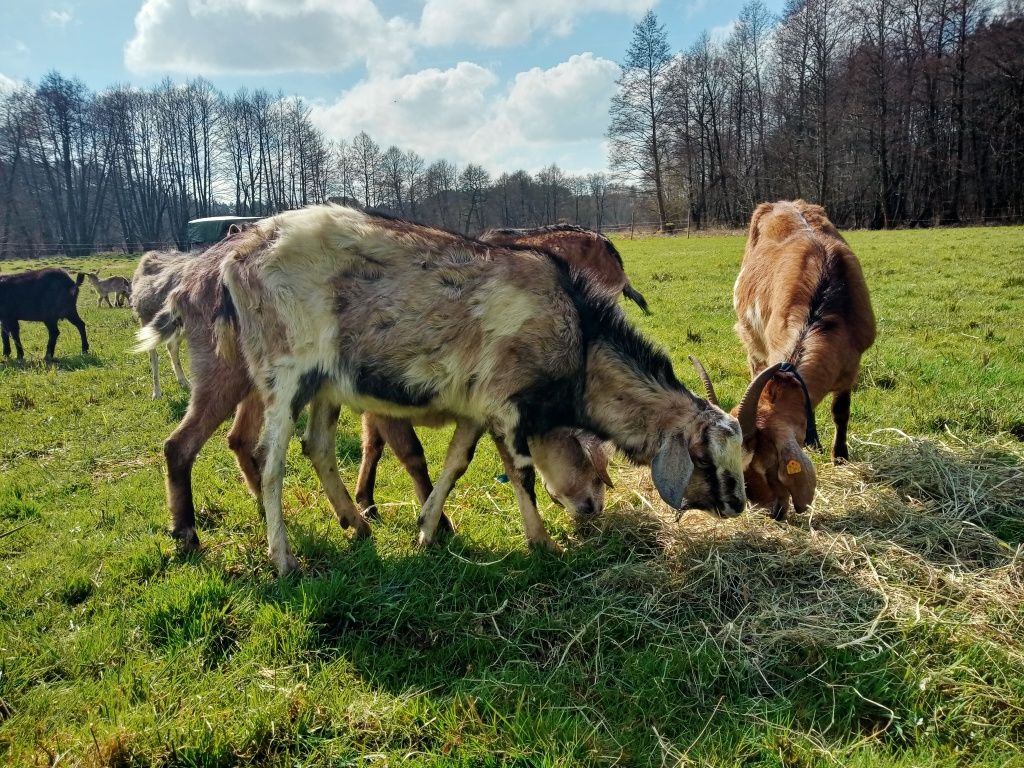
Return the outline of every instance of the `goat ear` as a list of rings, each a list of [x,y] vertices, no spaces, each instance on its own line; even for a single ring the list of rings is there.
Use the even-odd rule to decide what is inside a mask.
[[[598,476],[608,488],[615,488],[608,472],[611,450],[611,446],[602,441],[595,436],[588,433],[574,435],[593,466]]]
[[[684,509],[686,504],[685,493],[694,469],[685,439],[679,434],[665,439],[658,450],[651,465],[652,479],[662,499],[672,508],[678,510]]]
[[[812,502],[815,494],[816,484],[816,472],[813,464],[795,440],[789,439],[779,450],[778,479],[791,495],[794,507],[797,512],[803,512]]]

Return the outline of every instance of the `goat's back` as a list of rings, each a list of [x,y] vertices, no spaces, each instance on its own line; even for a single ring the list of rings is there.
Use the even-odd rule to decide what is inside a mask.
[[[570,282],[567,269],[547,254],[524,250],[500,250],[447,232],[337,206],[323,206],[280,214],[236,238],[236,255],[225,262],[225,276],[239,310],[243,343],[254,376],[268,374],[260,366],[285,355],[303,369],[331,377],[345,399],[368,409],[404,415],[400,408],[442,410],[485,418],[486,403],[503,402],[529,386],[574,375],[581,366],[579,317],[566,287]]]
[[[192,254],[173,250],[149,251],[142,256],[130,282],[132,309],[143,324],[148,324],[161,308],[170,292],[179,284],[182,274],[193,260]]]
[[[586,273],[597,290],[615,298],[628,283],[621,256],[609,239],[600,233],[572,225],[552,225],[530,229],[493,229],[481,236],[481,241],[499,246],[517,246],[546,251],[564,260],[572,269]]]
[[[758,337],[771,360],[784,359],[806,327],[813,326],[818,335],[833,339],[836,348],[847,348],[858,357],[875,341],[875,323],[867,286],[858,260],[820,206],[795,201],[761,204],[753,214],[741,271],[734,290],[734,302],[740,323],[748,333]]]
[[[58,268],[45,268],[0,276],[0,318],[12,320],[45,321],[74,314],[79,290],[78,284],[65,270]]]

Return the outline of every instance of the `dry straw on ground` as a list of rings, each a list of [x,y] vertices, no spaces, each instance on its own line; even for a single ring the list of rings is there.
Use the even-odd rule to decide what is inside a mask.
[[[934,679],[924,675],[920,686],[942,686],[968,710],[980,729],[996,719],[1006,725],[1006,708],[1016,706],[1012,678],[1000,679],[1000,663],[1007,677],[1024,662],[1024,551],[998,537],[1000,530],[1019,543],[1024,521],[1024,446],[1008,437],[970,445],[949,434],[941,440],[910,437],[898,431],[882,430],[853,445],[858,461],[836,468],[819,458],[819,491],[812,509],[781,524],[755,512],[725,522],[695,511],[680,518],[660,502],[645,469],[621,467],[605,525],[634,532],[633,548],[657,550],[602,575],[613,583],[625,578],[656,589],[645,621],[657,623],[659,613],[670,614],[682,604],[706,619],[707,638],[753,667],[766,695],[786,685],[780,659],[792,659],[795,648],[803,661],[847,649],[899,659],[906,670],[936,668]],[[956,677],[956,647],[992,656],[993,679],[976,684]],[[948,655],[944,661],[900,658],[906,649],[901,639],[918,628],[945,638],[935,656]],[[1024,723],[1024,711],[1012,717]]]

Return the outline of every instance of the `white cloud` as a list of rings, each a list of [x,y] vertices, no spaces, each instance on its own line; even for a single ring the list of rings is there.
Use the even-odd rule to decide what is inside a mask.
[[[597,11],[616,12],[638,15],[654,4],[657,0],[426,0],[421,16],[418,38],[425,45],[472,44],[483,47],[501,47],[524,43],[537,31],[563,36],[570,34],[578,17]]]
[[[46,23],[50,25],[63,28],[69,24],[74,19],[74,14],[70,7],[58,10],[54,9],[49,10],[44,16]]]
[[[687,18],[692,18],[702,13],[705,9],[707,5],[707,0],[690,0],[686,5],[685,11]]]
[[[0,72],[0,94],[11,92],[17,88],[21,83],[18,81],[7,76]]]
[[[330,137],[350,139],[363,129],[384,146],[392,143],[414,150],[429,159],[445,157],[459,163],[476,162],[495,172],[525,168],[534,170],[555,160],[570,170],[604,166],[602,138],[607,126],[608,105],[619,69],[615,63],[584,52],[548,69],[536,68],[520,73],[503,89],[494,73],[476,64],[463,62],[448,70],[428,69],[399,77],[371,77],[345,92],[335,104],[314,106],[311,119]]]
[[[410,61],[412,26],[400,18],[385,19],[371,0],[151,0],[145,0],[135,19],[135,34],[125,47],[125,65],[132,71],[170,71],[201,74],[336,71],[364,62],[371,70],[393,72]]]
[[[733,19],[725,24],[713,27],[709,31],[709,37],[712,43],[719,44],[725,43],[735,30],[739,20]]]
[[[374,73],[395,75],[409,66],[418,48],[456,45],[489,48],[519,45],[537,34],[567,36],[579,18],[598,11],[638,16],[658,0],[424,0],[418,20],[410,15],[384,16],[375,0],[144,0],[135,17],[135,34],[125,47],[124,60],[128,69],[137,72],[168,71],[194,74],[310,72],[338,71],[363,63]],[[66,13],[68,23],[70,11],[49,11],[54,23]]]

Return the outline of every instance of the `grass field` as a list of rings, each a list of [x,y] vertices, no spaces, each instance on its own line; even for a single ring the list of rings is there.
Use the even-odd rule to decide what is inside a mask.
[[[780,525],[755,512],[724,523],[692,511],[677,521],[655,498],[647,472],[616,463],[608,510],[595,527],[577,531],[563,512],[542,498],[548,530],[568,549],[562,558],[527,552],[510,487],[496,481],[501,462],[485,445],[448,503],[459,533],[434,551],[417,551],[412,486],[390,455],[382,466],[376,499],[385,506],[373,540],[355,543],[337,526],[311,469],[293,440],[286,486],[289,533],[304,575],[278,581],[266,556],[263,524],[239,477],[221,431],[200,457],[194,475],[204,552],[179,559],[167,534],[161,446],[188,402],[161,358],[165,400],[151,402],[147,359],[130,353],[135,325],[129,310],[98,309],[87,285],[79,301],[94,352],[78,356],[76,332],[63,323],[55,367],[41,364],[46,332],[37,324],[23,326],[27,363],[0,362],[0,765],[322,766],[347,764],[826,766],[1024,765],[1024,328],[1024,228],[850,234],[872,290],[880,332],[853,398],[851,465],[836,470],[819,458],[820,494],[811,511]],[[628,271],[655,311],[648,319],[627,308],[642,330],[668,348],[682,379],[697,386],[685,355],[700,355],[728,406],[744,388],[746,367],[732,324],[731,291],[743,248],[741,236],[620,241]],[[337,450],[346,482],[354,486],[359,447],[356,417],[344,413]],[[439,467],[448,431],[423,432],[431,466]],[[131,260],[101,256],[84,263],[129,276]],[[827,406],[818,410],[823,441],[831,438]]]

